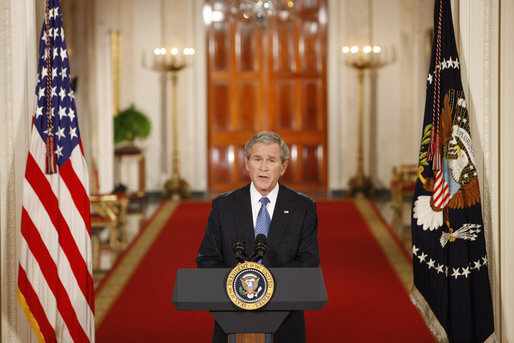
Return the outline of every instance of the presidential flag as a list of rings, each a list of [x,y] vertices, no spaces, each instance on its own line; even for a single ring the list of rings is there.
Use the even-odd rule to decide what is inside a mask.
[[[460,62],[456,47],[452,18],[450,0],[436,0],[434,14],[434,32],[431,62],[427,80],[426,101],[418,168],[418,175],[413,202],[411,223],[414,283],[411,298],[424,317],[428,326],[440,342],[495,342],[493,315],[484,232],[481,209],[481,200],[475,157],[472,144],[469,113],[460,77]]]
[[[46,0],[45,22],[40,35],[38,74],[36,90],[37,106],[33,119],[23,190],[23,202],[21,226],[21,245],[18,279],[18,300],[40,342],[94,342],[94,292],[92,278],[92,259],[89,198],[88,193],[88,174],[80,138],[75,102],[70,83],[69,61],[62,24],[62,15],[59,0]]]

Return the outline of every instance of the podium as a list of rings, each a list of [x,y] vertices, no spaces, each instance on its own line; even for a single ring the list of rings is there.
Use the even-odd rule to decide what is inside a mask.
[[[269,302],[263,307],[257,310],[243,310],[234,305],[227,295],[225,286],[228,274],[232,270],[228,268],[206,268],[204,269],[178,269],[172,297],[172,302],[178,310],[200,311],[205,310],[209,311],[213,316],[225,333],[229,334],[229,342],[259,341],[262,337],[266,337],[266,342],[270,341],[271,335],[276,332],[291,310],[321,310],[328,299],[321,268],[269,268],[275,282],[275,291]]]

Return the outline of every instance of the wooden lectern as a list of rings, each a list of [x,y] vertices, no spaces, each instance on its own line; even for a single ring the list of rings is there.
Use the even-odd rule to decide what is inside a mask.
[[[178,269],[172,297],[172,302],[178,310],[209,310],[220,326],[229,336],[229,343],[272,343],[272,337],[291,310],[321,310],[328,299],[321,268],[270,268],[275,284],[275,291],[269,302],[259,310],[243,310],[235,306],[230,300],[226,293],[225,286],[227,276],[231,270],[227,268],[210,268],[206,269]]]

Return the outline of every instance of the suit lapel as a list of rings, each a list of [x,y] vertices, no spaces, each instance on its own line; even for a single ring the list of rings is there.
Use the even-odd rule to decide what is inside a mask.
[[[268,252],[264,258],[262,263],[266,263],[270,259],[271,259],[276,252],[279,244],[288,226],[289,221],[291,217],[292,208],[289,208],[291,197],[289,192],[287,188],[280,184],[279,189],[277,200],[274,211],[267,240],[267,250]]]
[[[255,243],[252,211],[249,187],[250,187],[250,183],[248,185],[242,188],[240,192],[234,197],[234,205],[233,209],[234,217],[235,232],[243,232],[246,238],[246,251],[247,255],[252,255]]]

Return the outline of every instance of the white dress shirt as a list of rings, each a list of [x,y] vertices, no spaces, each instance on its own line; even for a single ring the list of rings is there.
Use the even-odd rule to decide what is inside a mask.
[[[252,182],[250,186],[250,192],[252,211],[254,229],[255,231],[255,226],[259,210],[262,204],[259,200],[263,197],[257,190]],[[269,203],[267,205],[267,209],[271,220],[272,219],[273,213],[277,199],[278,195],[279,188],[279,184],[277,183],[273,190],[266,196],[269,200]]]

